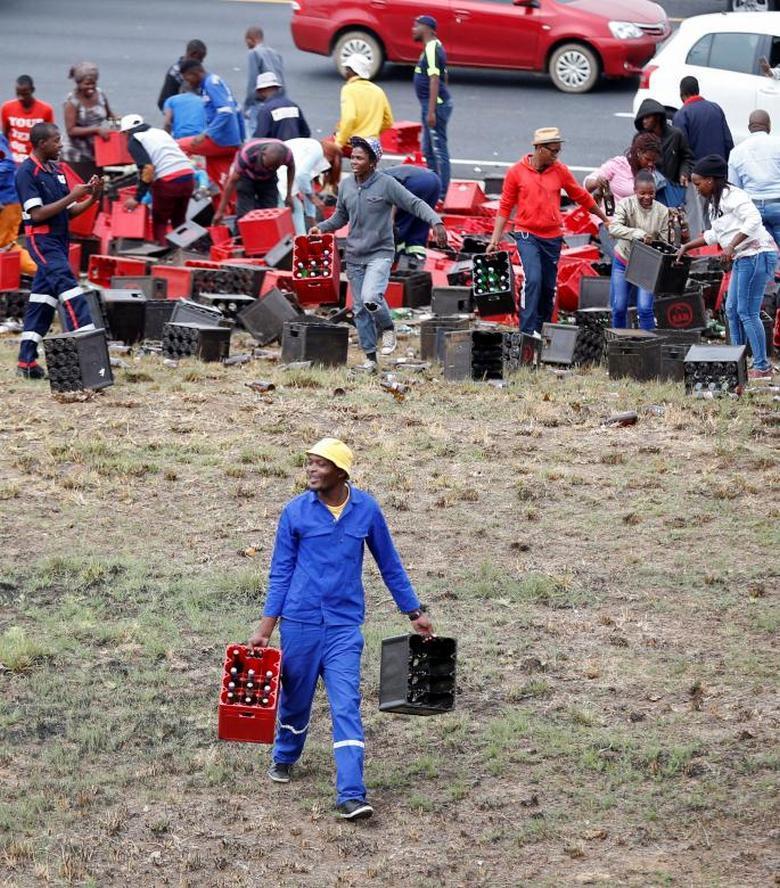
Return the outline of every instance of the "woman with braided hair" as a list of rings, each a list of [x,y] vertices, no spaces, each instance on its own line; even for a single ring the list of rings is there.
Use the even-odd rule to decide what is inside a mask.
[[[634,182],[636,174],[641,170],[647,170],[654,173],[661,157],[661,140],[653,133],[638,133],[625,153],[609,159],[600,167],[586,177],[583,184],[587,190],[597,196],[611,193],[616,203],[634,194]],[[614,242],[602,222],[598,228],[602,247],[610,258],[614,258]]]

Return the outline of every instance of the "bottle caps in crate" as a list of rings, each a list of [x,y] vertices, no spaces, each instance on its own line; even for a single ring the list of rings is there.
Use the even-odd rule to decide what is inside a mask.
[[[275,648],[249,648],[242,644],[231,644],[226,649],[218,707],[218,739],[273,744],[280,687],[281,651]]]

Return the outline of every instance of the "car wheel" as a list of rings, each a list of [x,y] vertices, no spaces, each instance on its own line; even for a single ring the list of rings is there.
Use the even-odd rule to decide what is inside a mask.
[[[778,7],[776,0],[729,0],[729,10],[740,12],[754,12],[775,11]]]
[[[593,51],[584,45],[575,43],[569,43],[559,47],[551,56],[548,70],[554,84],[559,90],[569,93],[585,93],[593,88],[599,76],[599,65],[597,57]]]
[[[347,57],[353,54],[359,54],[365,56],[369,63],[369,79],[374,79],[380,74],[384,61],[384,51],[378,40],[372,35],[364,31],[348,31],[341,35],[335,44],[332,55],[335,65],[343,76],[344,62]]]

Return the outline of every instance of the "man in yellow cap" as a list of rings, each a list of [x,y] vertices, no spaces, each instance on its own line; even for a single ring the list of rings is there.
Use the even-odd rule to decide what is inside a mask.
[[[371,816],[373,809],[367,801],[363,778],[364,738],[360,714],[360,660],[363,647],[361,628],[365,612],[362,566],[365,544],[369,548],[399,609],[408,616],[416,633],[430,636],[433,627],[414,591],[394,545],[382,511],[373,497],[349,483],[354,453],[336,438],[323,438],[307,451],[308,490],[286,505],[279,520],[262,620],[248,644],[266,647],[279,619],[283,661],[282,692],[279,706],[277,735],[268,776],[275,783],[289,783],[292,767],[302,754],[317,680],[322,677],[329,700],[332,719],[338,813],[343,819],[354,820]]]

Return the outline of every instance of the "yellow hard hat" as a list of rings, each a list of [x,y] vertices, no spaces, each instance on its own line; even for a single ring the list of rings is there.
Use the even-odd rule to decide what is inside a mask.
[[[319,456],[330,461],[338,468],[344,471],[349,478],[351,472],[354,456],[350,448],[340,440],[335,438],[326,437],[322,439],[306,451],[307,454]]]

